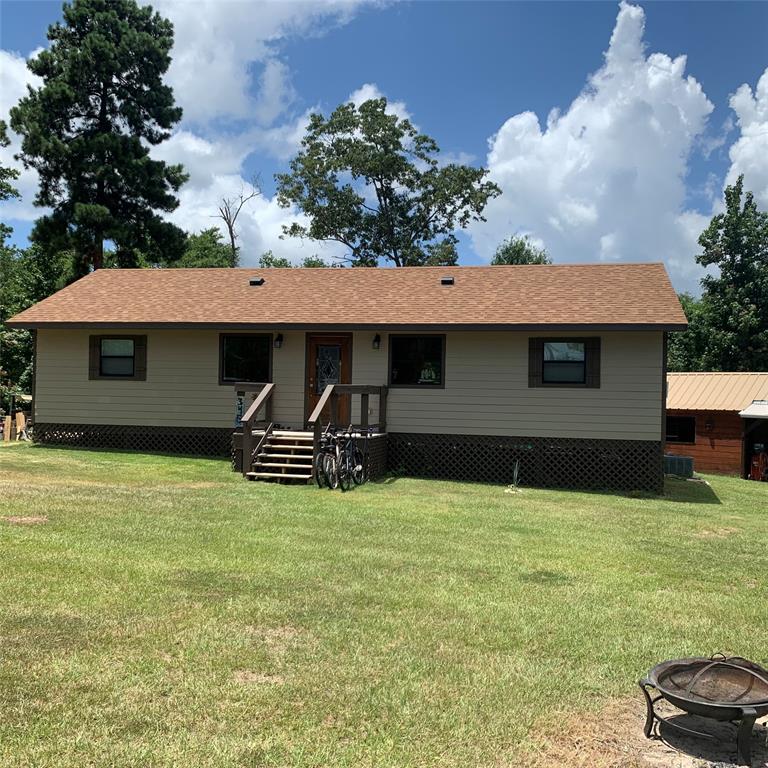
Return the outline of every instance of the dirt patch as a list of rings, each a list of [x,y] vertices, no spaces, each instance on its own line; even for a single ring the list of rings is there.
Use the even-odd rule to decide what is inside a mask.
[[[43,524],[48,522],[48,517],[43,515],[44,516],[2,516],[0,519],[8,523],[20,525],[34,525]]]
[[[516,765],[527,768],[727,768],[737,764],[735,726],[681,714],[679,710],[659,704],[659,714],[673,717],[680,725],[714,735],[717,740],[711,741],[685,736],[662,724],[660,736],[647,740],[643,733],[646,705],[639,694],[638,698],[612,701],[600,713],[567,714],[555,722],[550,722],[533,733],[529,750]],[[755,728],[752,745],[754,768],[768,768],[768,718],[763,718]]]
[[[240,684],[281,685],[286,681],[282,676],[274,674],[269,674],[251,670],[236,670],[233,675],[234,681]]]
[[[710,529],[703,529],[695,533],[694,537],[701,539],[722,539],[727,538],[732,535],[739,532],[738,528],[723,527],[722,528]]]

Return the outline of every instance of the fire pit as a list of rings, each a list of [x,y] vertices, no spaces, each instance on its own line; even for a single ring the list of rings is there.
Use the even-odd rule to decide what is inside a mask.
[[[662,698],[688,713],[720,721],[728,721],[737,724],[737,751],[744,764],[751,765],[751,740],[752,730],[756,719],[768,714],[768,671],[756,664],[740,657],[726,657],[720,653],[710,658],[689,658],[666,661],[654,667],[639,684],[646,698],[647,716],[644,731],[646,737],[651,738],[655,721],[663,722],[668,726],[687,734],[713,740],[714,736],[687,728],[658,714],[653,706]],[[649,688],[655,689],[656,695],[649,693]]]

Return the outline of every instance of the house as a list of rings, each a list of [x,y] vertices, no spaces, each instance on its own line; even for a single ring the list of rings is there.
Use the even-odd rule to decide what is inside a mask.
[[[694,372],[668,374],[667,414],[666,421],[666,453],[693,457],[696,471],[748,476],[753,455],[762,452],[754,446],[768,446],[768,404],[761,405],[760,401],[768,401],[768,372]]]
[[[579,265],[323,269],[236,269],[98,270],[9,320],[8,325],[35,331],[34,436],[38,442],[229,455],[235,423],[247,416],[243,439],[261,442],[268,427],[289,445],[297,446],[332,417],[328,406],[336,405],[336,423],[378,424],[377,462],[391,471],[405,474],[510,483],[516,466],[523,485],[661,490],[662,480],[666,333],[687,327],[684,314],[662,264]],[[259,397],[260,429],[248,404]],[[319,404],[324,412],[308,422]]]

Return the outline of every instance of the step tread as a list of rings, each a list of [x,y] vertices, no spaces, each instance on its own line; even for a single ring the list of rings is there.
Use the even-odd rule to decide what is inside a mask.
[[[265,477],[272,478],[294,479],[311,480],[311,474],[297,474],[281,473],[259,472],[251,472],[247,473],[247,477],[261,478]]]
[[[311,471],[313,465],[309,464],[293,464],[277,462],[261,461],[257,461],[254,466],[261,467],[283,467],[293,469],[306,469]]]
[[[296,436],[313,438],[313,432],[303,431],[277,430],[272,430],[271,434],[278,436],[288,436],[292,437]]]
[[[300,454],[294,454],[278,453],[263,451],[258,454],[258,457],[281,458],[285,458],[305,460],[312,458],[312,455],[308,453]]]

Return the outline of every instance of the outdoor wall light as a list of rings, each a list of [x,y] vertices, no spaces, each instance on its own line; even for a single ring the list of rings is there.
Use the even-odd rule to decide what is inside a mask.
[[[283,335],[282,333],[278,333],[274,340],[274,348],[279,349],[282,347],[283,341]]]
[[[372,343],[372,347],[375,351],[376,350],[380,349],[381,343],[381,338],[379,334],[377,333],[374,337]]]
[[[712,431],[714,428],[714,420],[712,417],[708,417],[705,422],[705,430],[708,431]]]

